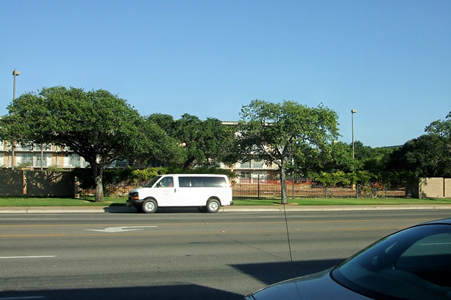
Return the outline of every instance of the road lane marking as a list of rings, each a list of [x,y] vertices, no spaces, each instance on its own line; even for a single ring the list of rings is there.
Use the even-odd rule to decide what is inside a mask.
[[[392,227],[381,227],[373,228],[369,227],[361,228],[356,227],[354,228],[336,228],[314,229],[310,228],[300,229],[291,229],[289,230],[298,233],[303,232],[326,232],[330,233],[332,232],[355,231],[375,231],[384,230],[395,231],[406,227],[403,226],[396,226]],[[164,236],[187,235],[211,235],[222,234],[217,231],[201,232],[183,232],[181,231],[156,233],[158,232],[138,232],[117,232],[116,235],[127,236]],[[100,237],[112,232],[106,232],[103,230],[99,230],[102,232],[96,231],[98,234],[93,233],[87,234],[26,234],[22,235],[18,234],[14,235],[0,235],[0,238],[25,238],[48,237],[89,237],[98,236]],[[285,232],[285,229],[261,230],[250,230],[244,229],[242,230],[228,230],[226,234],[248,234],[252,233],[255,234],[276,233]]]
[[[0,259],[21,259],[26,258],[24,259],[33,258],[53,258],[56,256],[54,255],[48,255],[46,256],[10,256],[0,257]],[[0,299],[2,299],[1,297]]]
[[[25,299],[23,300],[32,299],[43,299],[47,297],[44,296],[25,296],[21,297],[8,297],[4,298],[0,297],[0,300],[14,300]]]
[[[87,231],[103,232],[110,233],[115,233],[132,231],[136,231],[141,230],[144,228],[156,227],[158,226],[127,226],[123,227],[108,227],[104,229],[84,229]]]

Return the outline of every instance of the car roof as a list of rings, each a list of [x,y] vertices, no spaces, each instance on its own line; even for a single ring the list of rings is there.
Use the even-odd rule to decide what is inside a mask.
[[[436,220],[423,223],[424,224],[442,224],[451,225],[451,218],[446,218],[444,219]],[[422,225],[421,223],[420,225]]]
[[[162,176],[186,176],[197,177],[201,176],[205,177],[218,177],[227,176],[223,174],[203,174],[199,173],[195,174],[185,173],[187,174],[169,174],[159,175]]]

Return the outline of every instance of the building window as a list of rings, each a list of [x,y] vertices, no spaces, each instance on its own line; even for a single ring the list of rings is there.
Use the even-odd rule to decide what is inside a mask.
[[[16,165],[19,167],[32,167],[33,165],[33,154],[31,153],[17,153],[16,158]]]
[[[252,168],[260,168],[258,169],[264,168],[264,164],[263,161],[252,161]]]
[[[240,163],[240,168],[251,168],[251,163],[250,161],[248,162]]]
[[[87,166],[88,165],[82,157],[76,154],[71,154],[69,155],[64,157],[63,163],[63,167],[68,168],[72,168],[79,167],[83,168]]]
[[[80,161],[80,156],[76,154],[71,154],[69,155],[64,157],[63,167],[67,167],[72,168],[79,167],[81,166]]]
[[[267,178],[267,172],[265,171],[256,171],[252,173],[252,178],[263,180],[266,180]]]
[[[52,164],[51,163],[52,156],[53,155],[45,153],[47,154],[43,154],[42,168],[43,167],[48,167]],[[35,154],[34,158],[34,162],[33,166],[36,167],[41,167],[41,154]]]
[[[80,156],[76,154],[73,154],[69,155],[69,166],[72,167],[80,167],[81,165]]]

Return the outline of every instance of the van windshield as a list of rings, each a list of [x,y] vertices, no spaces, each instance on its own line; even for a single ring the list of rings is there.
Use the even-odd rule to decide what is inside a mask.
[[[153,187],[153,186],[161,177],[162,176],[158,176],[153,178],[148,182],[148,183],[143,186],[145,187],[149,187],[149,188]]]

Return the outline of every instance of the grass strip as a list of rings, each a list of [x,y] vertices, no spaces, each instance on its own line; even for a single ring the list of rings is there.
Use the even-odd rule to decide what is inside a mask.
[[[0,207],[7,207],[5,206],[14,207],[44,206],[42,207],[51,206],[110,206],[125,205],[127,198],[115,198],[105,197],[104,202],[95,202],[94,199],[86,198],[75,199],[73,198],[34,198],[4,197],[0,197]]]

